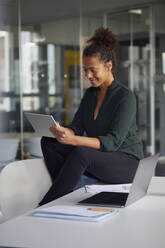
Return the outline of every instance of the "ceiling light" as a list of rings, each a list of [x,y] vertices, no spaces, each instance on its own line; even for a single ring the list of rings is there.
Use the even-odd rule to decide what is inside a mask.
[[[141,15],[142,13],[142,9],[134,9],[127,11],[132,14],[136,14]]]

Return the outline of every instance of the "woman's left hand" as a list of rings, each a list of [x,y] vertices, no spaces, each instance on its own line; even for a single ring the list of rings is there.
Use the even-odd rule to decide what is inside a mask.
[[[65,144],[75,145],[74,144],[74,139],[75,135],[73,131],[71,129],[60,126],[57,122],[57,125],[53,125],[49,127],[49,129],[60,143]]]

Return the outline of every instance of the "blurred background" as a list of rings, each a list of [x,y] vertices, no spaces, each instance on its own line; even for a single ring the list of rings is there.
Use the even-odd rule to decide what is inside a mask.
[[[120,1],[108,0],[81,0],[59,0],[0,0],[0,143],[4,144],[4,140],[18,140],[15,155],[17,159],[35,156],[43,156],[39,149],[40,139],[34,132],[24,115],[25,112],[34,112],[44,114],[52,114],[61,124],[68,125],[72,119],[85,90],[90,85],[83,77],[81,67],[82,60],[81,55],[86,39],[93,35],[94,31],[101,26],[110,28],[119,40],[119,47],[117,51],[118,65],[115,77],[133,90],[136,96],[138,109],[137,114],[137,121],[146,156],[158,152],[165,155],[165,53],[165,1],[130,0]],[[32,144],[37,152],[32,155]]]

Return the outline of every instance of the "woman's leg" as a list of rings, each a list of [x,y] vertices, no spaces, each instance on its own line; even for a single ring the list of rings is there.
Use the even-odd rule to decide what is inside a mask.
[[[45,162],[48,170],[52,179],[53,182],[59,173],[64,163],[66,158],[70,152],[71,152],[74,147],[69,145],[64,145],[58,142],[55,138],[43,137],[41,139],[41,147]]]
[[[101,152],[95,149],[84,147],[75,147],[69,154],[62,167],[59,174],[55,180],[52,186],[48,192],[40,203],[42,205],[48,202],[56,199],[70,192],[75,186],[80,179],[82,174],[86,171],[95,177],[104,182],[109,183],[128,183],[132,182],[134,176],[139,163],[139,161],[130,157],[130,156],[121,152]]]

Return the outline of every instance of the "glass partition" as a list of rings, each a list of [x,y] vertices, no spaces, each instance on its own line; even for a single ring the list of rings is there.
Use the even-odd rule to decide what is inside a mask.
[[[81,32],[80,41],[81,55],[82,57],[82,52],[84,48],[86,45],[86,41],[94,34],[95,30],[102,26],[104,26],[104,14],[102,13],[92,13],[88,14],[84,12],[85,7],[83,2],[82,0],[81,19]],[[82,94],[83,94],[85,89],[89,87],[90,85],[89,81],[85,78],[83,73],[81,70],[81,80]]]
[[[16,132],[20,133],[20,119],[15,117],[20,115],[20,95],[19,74],[19,34],[18,17],[19,19],[18,10],[18,1],[8,1],[5,4],[4,1],[0,1],[0,113],[1,117],[0,128],[0,133],[4,133]]]
[[[155,82],[155,111],[156,119],[155,117],[156,123],[155,122],[156,130],[156,137],[155,141],[156,145],[156,152],[160,152],[161,156],[165,156],[165,108],[164,110],[165,102],[165,27],[165,20],[164,16],[165,10],[165,3],[163,3],[154,6],[155,26],[155,51],[156,59],[155,63],[156,67]]]
[[[32,23],[29,25],[22,24],[21,37],[21,50],[22,57],[21,61],[23,90],[22,94],[23,110],[23,131],[24,141],[35,137],[34,131],[30,124],[25,117],[25,112],[30,112],[44,114],[49,114],[53,115],[56,121],[63,125],[68,125],[72,119],[81,99],[80,67],[80,48],[79,44],[80,38],[80,8],[75,17],[65,17],[56,19],[56,15],[51,21],[47,20],[42,21],[39,23]],[[52,2],[52,7],[56,4]],[[40,146],[39,141],[37,146]]]
[[[13,143],[9,141],[12,139],[20,139],[21,128],[20,115],[20,90],[19,57],[19,1],[15,0],[11,1],[12,0],[6,1],[0,0],[0,143],[6,144],[7,141],[3,141],[8,139],[8,150],[6,150],[6,154],[7,155],[3,154],[7,161],[11,161],[11,158],[16,157],[18,142],[16,142],[16,147],[15,152],[13,149],[14,155],[11,151],[11,147],[10,144]],[[1,163],[2,156],[0,156],[0,161]]]

